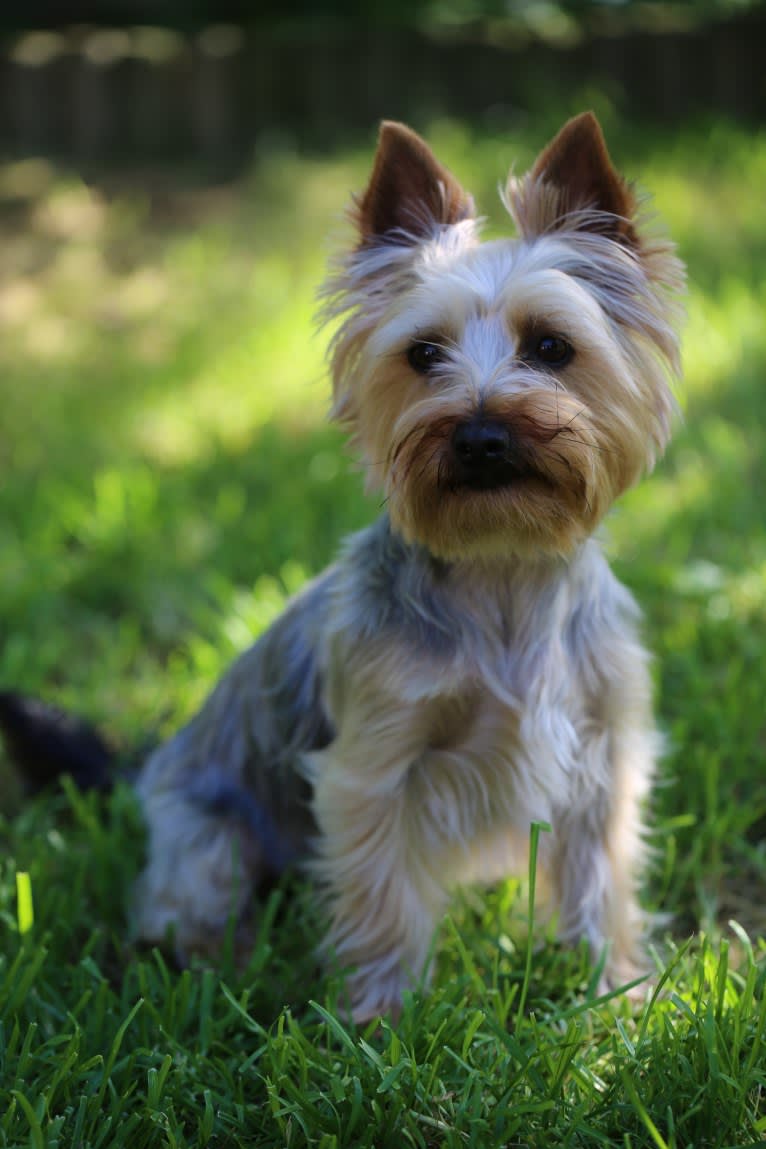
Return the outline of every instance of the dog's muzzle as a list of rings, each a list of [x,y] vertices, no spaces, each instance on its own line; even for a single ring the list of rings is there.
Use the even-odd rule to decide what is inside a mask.
[[[451,486],[481,490],[489,490],[505,486],[531,473],[519,451],[519,446],[512,431],[505,423],[481,417],[476,417],[458,424],[453,433],[451,444]]]

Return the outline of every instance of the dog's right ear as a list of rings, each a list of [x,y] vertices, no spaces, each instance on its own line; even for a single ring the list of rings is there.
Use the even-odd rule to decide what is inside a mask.
[[[386,239],[397,244],[413,244],[433,234],[440,226],[453,224],[476,215],[473,200],[448,170],[440,164],[424,141],[412,130],[400,123],[384,121],[381,126],[373,170],[367,189],[355,206],[362,247]]]

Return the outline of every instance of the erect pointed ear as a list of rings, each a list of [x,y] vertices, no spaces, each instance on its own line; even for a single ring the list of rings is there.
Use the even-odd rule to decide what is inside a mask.
[[[440,225],[455,223],[474,215],[473,201],[456,180],[436,159],[424,141],[412,130],[400,123],[384,121],[381,126],[373,170],[367,189],[357,204],[356,217],[363,245],[395,232],[395,240],[401,243],[426,237]]]
[[[616,170],[611,162],[600,125],[593,112],[585,112],[568,121],[548,146],[541,152],[531,170],[509,193],[513,213],[523,234],[530,235],[574,226],[579,230],[589,230],[603,234],[627,246],[638,246],[638,238],[632,222],[636,209],[636,197],[631,187]]]

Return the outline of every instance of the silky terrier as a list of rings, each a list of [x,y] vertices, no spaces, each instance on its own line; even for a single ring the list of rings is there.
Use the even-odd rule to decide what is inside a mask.
[[[371,488],[384,494],[384,514],[346,543],[337,562],[304,589],[252,648],[237,660],[191,723],[149,756],[136,782],[148,828],[148,861],[137,886],[134,911],[137,935],[159,943],[171,933],[180,956],[215,951],[235,919],[240,944],[247,945],[256,890],[265,879],[295,862],[313,876],[326,901],[325,951],[346,968],[352,1012],[357,1021],[399,1010],[403,990],[425,979],[433,935],[454,887],[520,872],[535,821],[552,828],[540,841],[540,866],[547,872],[562,941],[587,944],[608,988],[626,984],[642,969],[643,920],[636,894],[645,855],[644,810],[657,752],[648,658],[638,635],[638,607],[611,571],[594,533],[615,498],[650,468],[668,440],[679,355],[677,331],[683,272],[672,245],[646,228],[634,189],[612,166],[598,121],[589,112],[568,121],[525,176],[509,178],[502,197],[518,235],[481,242],[472,198],[413,131],[399,123],[383,123],[369,185],[353,203],[354,245],[335,267],[324,290],[324,315],[336,325],[330,348],[335,417],[348,427]]]

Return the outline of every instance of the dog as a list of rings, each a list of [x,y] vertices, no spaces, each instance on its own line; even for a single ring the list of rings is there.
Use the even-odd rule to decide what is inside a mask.
[[[235,662],[194,719],[148,757],[135,782],[148,829],[148,860],[136,888],[133,909],[137,937],[160,944],[171,934],[179,957],[215,954],[234,919],[239,947],[248,950],[256,891],[263,881],[295,863],[312,875],[327,910],[323,951],[345,967],[352,1015],[358,1022],[399,1011],[404,989],[427,981],[432,938],[454,887],[518,872],[529,847],[531,823],[548,823],[539,854],[556,903],[558,936],[566,943],[586,942],[608,988],[622,986],[643,972],[644,919],[637,896],[645,859],[644,811],[658,751],[647,653],[640,642],[638,606],[611,571],[594,533],[616,498],[651,467],[668,442],[673,415],[684,271],[671,243],[648,227],[634,189],[613,167],[597,118],[587,112],[567,122],[525,175],[508,180],[503,196],[517,235],[482,243],[472,198],[417,134],[401,123],[383,122],[369,184],[353,204],[354,244],[333,269],[324,290],[324,316],[336,325],[330,348],[334,417],[347,427],[371,489],[382,492],[385,510],[374,524],[346,542],[336,563],[308,585],[258,641]]]

